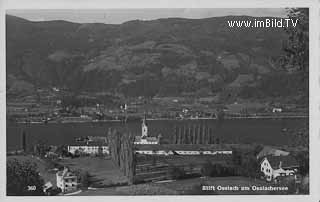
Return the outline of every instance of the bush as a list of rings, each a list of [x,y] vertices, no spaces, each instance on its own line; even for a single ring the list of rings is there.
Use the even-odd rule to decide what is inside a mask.
[[[7,195],[12,196],[39,196],[44,195],[42,188],[44,184],[43,180],[40,176],[35,163],[31,163],[30,161],[22,162],[20,162],[16,159],[12,160],[8,160],[7,163]],[[28,189],[31,188],[33,189]]]
[[[57,188],[52,188],[47,191],[46,194],[49,196],[55,196],[62,192],[61,188],[59,188],[55,187]]]
[[[78,183],[80,183],[80,187],[85,188],[89,187],[91,182],[90,181],[90,176],[88,171],[84,171],[79,169],[80,170],[76,170],[75,173],[78,177]]]
[[[212,172],[212,164],[210,162],[206,162],[201,169],[201,175],[204,176],[211,176]]]
[[[307,176],[305,175],[309,174],[309,153],[307,152],[299,152],[295,154],[294,155],[295,159],[297,160],[300,166],[299,171],[298,169],[299,173],[303,176]]]
[[[255,156],[255,152],[256,154],[260,148],[258,145],[257,147],[255,147],[253,151],[246,153],[236,150],[233,151],[232,157],[232,161],[234,165],[236,168],[237,175],[239,175],[247,177],[252,177],[257,178],[260,172],[259,164]]]
[[[309,185],[310,187],[309,182],[309,176],[305,176],[307,177],[303,177],[302,180],[301,184],[299,186],[299,193],[302,194],[309,194]]]

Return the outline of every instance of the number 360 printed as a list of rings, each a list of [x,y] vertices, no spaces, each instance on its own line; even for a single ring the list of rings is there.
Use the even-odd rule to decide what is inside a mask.
[[[28,186],[27,189],[29,191],[35,191],[36,190],[36,186]]]

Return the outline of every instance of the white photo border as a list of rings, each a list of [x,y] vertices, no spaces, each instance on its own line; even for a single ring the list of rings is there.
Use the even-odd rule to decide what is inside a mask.
[[[0,75],[1,80],[0,89],[1,96],[0,101],[1,106],[0,110],[1,130],[1,160],[0,164],[2,173],[0,177],[1,183],[0,187],[1,198],[7,201],[44,201],[43,197],[7,197],[6,194],[6,95],[6,86],[5,39],[5,11],[8,9],[111,9],[156,8],[262,8],[309,7],[310,18],[309,25],[309,46],[310,50],[309,63],[309,135],[310,145],[309,149],[310,155],[310,195],[304,195],[238,195],[234,196],[228,195],[202,196],[102,196],[95,196],[49,197],[44,198],[47,202],[52,201],[56,202],[57,200],[66,201],[72,200],[85,201],[91,200],[98,201],[112,200],[113,201],[147,201],[151,200],[160,201],[186,201],[201,200],[202,202],[211,201],[266,201],[319,201],[320,197],[320,176],[319,172],[320,168],[320,158],[318,154],[320,150],[320,126],[320,99],[319,78],[320,74],[319,69],[319,27],[320,23],[319,18],[319,1],[315,0],[268,0],[264,1],[258,0],[226,0],[222,1],[214,0],[160,0],[158,1],[150,0],[61,0],[1,0],[0,5],[0,64],[1,68]]]

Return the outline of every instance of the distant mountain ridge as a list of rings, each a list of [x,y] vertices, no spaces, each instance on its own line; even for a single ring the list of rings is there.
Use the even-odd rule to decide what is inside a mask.
[[[227,20],[243,20],[266,19],[262,18],[243,16],[231,16],[200,19],[192,19],[174,18],[145,21],[135,20],[116,25],[112,25],[97,23],[87,23],[83,24],[64,21],[55,21],[33,22],[7,14],[6,21],[7,92],[14,94],[26,88],[32,93],[32,88],[51,86],[64,87],[74,91],[88,91],[95,92],[106,91],[118,93],[128,96],[158,96],[178,95],[189,93],[199,95],[210,95],[222,92],[227,88],[237,88],[241,90],[245,88],[259,88],[266,78],[271,79],[273,75],[279,71],[279,59],[282,54],[282,43],[287,37],[284,30],[280,28],[229,28]],[[294,88],[290,93],[294,93]]]

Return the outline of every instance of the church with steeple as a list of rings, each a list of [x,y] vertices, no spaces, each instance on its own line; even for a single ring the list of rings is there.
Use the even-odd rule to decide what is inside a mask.
[[[141,132],[141,136],[135,136],[135,139],[134,144],[159,144],[159,138],[153,137],[149,137],[148,134],[148,127],[146,121],[146,114],[142,120],[142,124],[141,127],[142,131]]]
[[[144,138],[148,137],[148,128],[146,124],[146,117],[144,117],[142,121],[142,132],[141,137]]]

